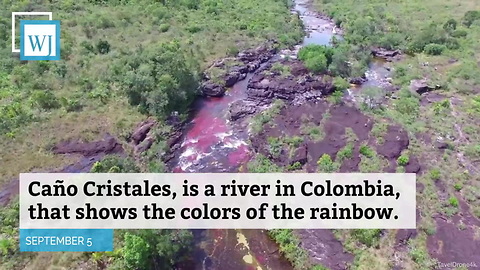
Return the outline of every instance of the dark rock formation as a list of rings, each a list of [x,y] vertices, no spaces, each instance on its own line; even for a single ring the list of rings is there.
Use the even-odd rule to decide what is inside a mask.
[[[103,140],[91,142],[82,142],[76,141],[62,142],[58,144],[52,149],[55,154],[80,154],[84,156],[93,156],[101,153],[106,154],[111,154],[123,152],[122,146],[117,139],[107,134]]]
[[[226,88],[223,86],[212,82],[212,81],[208,81],[203,83],[201,88],[202,92],[205,96],[218,97],[220,97],[224,95],[226,91]]]
[[[401,55],[401,51],[399,50],[389,50],[382,48],[373,48],[372,50],[372,54],[376,57],[382,58],[388,61],[392,61],[396,59]]]
[[[431,82],[430,82],[426,79],[422,79],[420,80],[412,80],[410,86],[411,91],[416,93],[421,94],[440,88],[441,87],[437,85],[432,87]]]

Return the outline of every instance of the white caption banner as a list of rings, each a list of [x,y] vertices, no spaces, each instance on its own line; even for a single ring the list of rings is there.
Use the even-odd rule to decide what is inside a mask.
[[[129,174],[57,174],[29,173],[20,175],[20,229],[27,229],[274,229],[356,229],[360,228],[403,229],[411,229],[416,227],[416,174],[362,174],[358,173],[344,174],[280,173],[269,174],[236,173],[209,173]]]

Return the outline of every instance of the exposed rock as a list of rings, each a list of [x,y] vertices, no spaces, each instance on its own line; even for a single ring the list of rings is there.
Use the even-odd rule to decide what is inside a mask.
[[[290,66],[290,71],[293,76],[297,76],[296,77],[305,75],[309,73],[308,69],[302,64],[298,62],[295,63]]]
[[[402,151],[408,147],[409,143],[409,139],[408,135],[406,131],[397,126],[389,126],[387,133],[384,137],[384,144],[377,146],[377,153],[385,157],[390,160],[393,160],[399,157]]]
[[[144,140],[151,129],[156,123],[154,120],[149,119],[139,124],[131,136],[131,139],[134,144],[137,145]]]
[[[411,91],[420,94],[422,94],[438,88],[440,87],[438,86],[431,86],[429,81],[425,79],[420,79],[422,80],[412,80],[410,86]]]
[[[239,66],[235,66],[230,68],[230,72],[237,72],[241,74],[249,73],[248,72],[248,65],[241,65]]]
[[[301,145],[295,150],[292,157],[290,161],[290,165],[292,165],[298,162],[299,163],[302,165],[306,164],[307,162],[307,146],[305,145]]]
[[[104,140],[91,142],[77,142],[79,141],[62,142],[58,144],[52,149],[55,154],[80,154],[86,156],[92,156],[101,153],[108,154],[119,153],[123,151],[122,145],[118,141],[117,139],[109,135],[107,135]]]
[[[391,61],[401,55],[401,51],[399,50],[389,50],[382,48],[373,48],[372,50],[372,54],[376,57],[382,58],[388,61]]]
[[[225,80],[225,87],[231,87],[238,81],[240,77],[240,73],[235,71],[236,72],[230,72],[230,73],[226,75]]]
[[[247,65],[248,69],[248,72],[253,72],[257,70],[260,66],[261,65],[259,61],[256,61],[252,62]]]
[[[420,172],[421,168],[420,164],[417,158],[417,157],[412,155],[412,156],[409,157],[409,161],[407,165],[405,167],[405,172],[408,173],[416,173]]]
[[[447,149],[449,147],[448,143],[441,141],[437,141],[435,143],[435,147],[438,149],[442,149],[440,150]]]
[[[153,145],[154,141],[154,137],[152,136],[147,136],[144,141],[135,147],[135,153],[138,154],[142,153],[148,150]]]
[[[244,100],[239,100],[231,104],[229,109],[230,115],[230,119],[234,121],[244,117],[247,115],[253,114],[255,113],[258,106],[259,105],[253,102],[249,102]]]
[[[226,89],[225,87],[215,83],[209,81],[202,83],[202,93],[207,96],[216,97],[220,97],[224,95],[226,91]]]
[[[360,85],[366,82],[368,80],[364,77],[354,77],[356,78],[351,78],[349,82],[352,83],[350,84]]]

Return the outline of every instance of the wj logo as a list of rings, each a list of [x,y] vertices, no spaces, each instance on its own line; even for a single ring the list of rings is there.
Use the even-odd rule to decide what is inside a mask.
[[[60,20],[52,20],[52,12],[12,12],[12,52],[20,52],[20,60],[60,60]],[[15,16],[19,15],[48,15],[50,20],[20,20],[20,49],[16,49],[15,42]]]

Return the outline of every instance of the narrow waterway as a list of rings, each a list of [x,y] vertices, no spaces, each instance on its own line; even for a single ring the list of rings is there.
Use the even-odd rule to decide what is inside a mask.
[[[236,171],[248,162],[252,155],[248,142],[248,134],[246,130],[239,130],[230,125],[227,115],[229,106],[232,102],[244,98],[249,80],[253,74],[249,74],[246,79],[237,83],[222,98],[205,98],[198,101],[196,105],[196,112],[192,120],[187,126],[176,163],[174,167],[174,172],[232,172]],[[261,230],[196,230],[194,233],[197,244],[195,248],[192,263],[187,269],[227,269],[231,270],[264,269],[272,269],[277,270],[292,269],[291,265],[280,255],[277,245],[269,239],[265,231]],[[298,13],[304,24],[306,32],[303,42],[292,51],[288,51],[290,55],[295,54],[298,49],[308,44],[329,45],[333,37],[340,38],[341,30],[336,28],[332,21],[314,12],[309,5],[309,0],[296,0],[292,12]],[[377,70],[383,70],[383,64],[377,61],[372,63],[371,68],[365,76],[370,80],[367,85],[377,85],[375,78],[385,74],[378,74]],[[348,91],[353,94],[362,88],[353,88]]]

